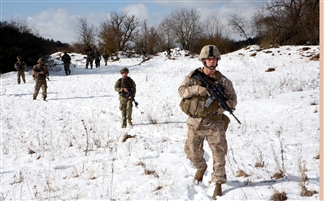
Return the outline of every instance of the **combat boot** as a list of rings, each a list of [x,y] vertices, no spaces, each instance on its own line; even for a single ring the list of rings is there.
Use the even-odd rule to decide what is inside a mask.
[[[216,200],[216,196],[222,196],[222,188],[220,183],[216,183],[216,184],[212,198],[215,200]]]
[[[128,123],[131,127],[133,125],[131,120],[129,120]]]
[[[197,184],[201,182],[203,179],[204,174],[207,168],[207,164],[206,167],[203,169],[197,169],[196,173],[194,177],[195,182],[197,182]]]
[[[126,124],[122,124],[122,127],[120,128],[126,128]]]

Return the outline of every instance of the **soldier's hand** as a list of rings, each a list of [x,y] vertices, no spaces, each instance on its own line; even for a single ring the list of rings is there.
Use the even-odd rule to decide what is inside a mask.
[[[210,96],[210,95],[206,88],[201,86],[198,87],[198,92],[200,96],[206,96],[206,95]]]
[[[123,91],[127,93],[128,93],[128,89],[127,88],[123,88]]]
[[[227,100],[226,103],[231,109],[234,109],[233,104],[231,100]]]

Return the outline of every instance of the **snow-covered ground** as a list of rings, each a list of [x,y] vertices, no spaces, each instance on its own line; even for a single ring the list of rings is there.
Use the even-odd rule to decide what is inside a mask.
[[[189,200],[211,200],[215,184],[209,182],[212,171],[212,156],[207,142],[204,146],[208,168],[201,184],[195,186],[193,179],[196,170],[186,158],[183,149],[187,131],[186,121],[187,117],[179,108],[180,98],[177,91],[180,84],[189,72],[202,65],[197,57],[191,58],[175,54],[175,60],[166,60],[165,54],[161,53],[140,65],[141,58],[122,58],[105,66],[102,60],[100,68],[85,69],[83,55],[72,54],[72,74],[66,77],[60,60],[55,60],[59,53],[52,54],[54,65],[51,69],[48,84],[48,102],[42,101],[41,90],[36,101],[32,100],[34,85],[30,70],[26,73],[27,83],[17,85],[16,71],[1,75],[1,164],[0,169],[1,189],[0,200]],[[308,197],[302,195],[302,186],[311,191],[319,191],[320,172],[319,167],[319,60],[311,60],[312,56],[319,54],[319,46],[284,46],[262,50],[257,46],[251,46],[223,56],[219,62],[218,69],[233,82],[238,98],[238,104],[235,114],[242,123],[240,126],[230,114],[231,121],[227,134],[229,151],[226,166],[228,182],[223,185],[223,195],[216,200],[269,200],[275,192],[286,193],[288,200],[319,200],[319,193]],[[121,77],[119,70],[124,67],[128,67],[130,71],[129,75],[137,84],[136,100],[139,104],[137,108],[133,108],[133,126],[122,130],[118,96],[113,87],[116,81]],[[281,172],[285,177],[275,179],[274,175]],[[133,137],[123,141],[125,134]],[[265,72],[270,68],[275,68],[273,72]],[[241,172],[245,173],[245,177],[237,173]]]

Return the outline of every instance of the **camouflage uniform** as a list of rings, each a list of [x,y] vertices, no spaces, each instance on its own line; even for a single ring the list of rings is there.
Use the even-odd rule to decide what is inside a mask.
[[[101,57],[100,53],[96,50],[95,51],[95,56],[94,54],[95,60],[96,69],[98,67],[100,67],[100,63]]]
[[[85,51],[86,55],[87,55],[86,62],[86,67],[87,69],[90,63],[90,65],[92,70],[93,66],[94,53],[91,47],[89,45],[88,47]]]
[[[105,51],[107,50],[105,50],[103,55],[102,55],[104,59],[105,63],[105,66],[107,66],[107,62],[109,57],[109,54]]]
[[[21,77],[23,81],[25,83],[26,83],[25,76],[25,72],[27,68],[27,66],[25,62],[21,60],[21,58],[19,55],[17,58],[18,61],[14,64],[14,66],[17,71],[17,81],[19,85],[21,82]]]
[[[39,92],[40,88],[42,88],[42,92],[43,100],[46,101],[47,95],[47,84],[46,77],[49,76],[49,72],[47,67],[44,64],[42,59],[41,58],[38,60],[38,64],[36,64],[33,68],[33,73],[32,75],[36,83],[35,86],[35,88],[33,96],[33,100],[36,100],[37,97]]]
[[[65,74],[68,75],[72,74],[71,73],[70,66],[71,61],[71,57],[68,55],[66,51],[65,50],[64,54],[61,59],[63,61],[64,65]]]
[[[121,110],[122,120],[122,127],[125,128],[126,126],[126,120],[128,120],[128,122],[131,126],[132,124],[132,105],[133,107],[132,100],[128,97],[130,97],[130,94],[123,91],[123,88],[127,88],[132,91],[133,96],[135,97],[136,91],[136,86],[135,82],[129,77],[127,75],[124,79],[123,77],[117,80],[114,86],[115,92],[116,90],[119,94],[120,105],[119,108]],[[121,73],[126,72],[128,73],[128,69],[127,68],[123,68],[121,71]]]
[[[179,95],[183,98],[181,105],[184,100],[188,100],[189,104],[187,108],[188,114],[190,115],[187,121],[188,130],[187,137],[184,148],[187,157],[198,170],[194,179],[200,182],[207,167],[206,161],[203,157],[204,153],[203,145],[204,143],[204,139],[206,139],[212,152],[213,162],[213,172],[211,176],[211,181],[219,185],[216,187],[221,191],[221,184],[226,183],[225,161],[225,157],[227,153],[227,142],[225,133],[230,119],[223,113],[224,109],[220,108],[218,101],[214,101],[207,109],[204,105],[208,97],[205,87],[201,87],[201,82],[191,77],[194,71],[192,71],[184,80],[178,90]],[[237,97],[231,81],[224,76],[218,70],[210,77],[219,82],[224,88],[228,99],[227,103],[232,109],[237,105]],[[201,68],[198,68],[199,71],[204,72],[205,66]],[[213,112],[218,111],[217,115],[213,115]],[[202,92],[203,88],[205,91],[204,96]],[[216,195],[222,195],[218,191]],[[180,109],[184,109],[182,105]],[[200,178],[196,178],[200,174]]]

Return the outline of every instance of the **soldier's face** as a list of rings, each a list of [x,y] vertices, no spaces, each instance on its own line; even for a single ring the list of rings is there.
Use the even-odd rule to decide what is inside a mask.
[[[209,66],[216,66],[217,62],[217,59],[215,58],[206,58],[206,65]]]
[[[125,78],[129,75],[128,74],[127,72],[123,72],[122,75],[123,78]]]

